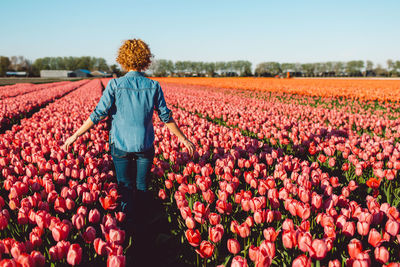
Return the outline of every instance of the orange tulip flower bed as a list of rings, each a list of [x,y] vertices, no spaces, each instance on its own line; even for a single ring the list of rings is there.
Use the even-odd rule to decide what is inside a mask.
[[[327,97],[345,97],[354,99],[390,101],[400,101],[400,80],[383,80],[361,79],[317,79],[313,78],[307,79],[295,79],[257,78],[250,77],[238,78],[200,78],[196,77],[180,78],[171,78],[155,78],[157,81],[164,82],[181,84],[196,85],[219,88],[240,89],[295,94],[301,95]]]

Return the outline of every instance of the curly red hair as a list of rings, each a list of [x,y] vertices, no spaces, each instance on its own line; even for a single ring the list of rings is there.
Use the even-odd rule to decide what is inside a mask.
[[[127,71],[131,69],[135,69],[139,71],[145,70],[150,64],[152,55],[149,46],[144,42],[140,39],[130,39],[132,40],[127,40],[123,43],[119,49],[118,54],[116,61],[121,65],[123,69]]]

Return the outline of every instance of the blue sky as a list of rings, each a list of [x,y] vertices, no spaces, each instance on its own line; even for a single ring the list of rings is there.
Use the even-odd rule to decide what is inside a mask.
[[[159,0],[145,1],[122,0],[118,1],[91,0],[81,1],[21,0],[17,1],[2,1],[0,21],[0,54],[5,56],[22,55],[31,60],[46,56],[81,56],[85,55],[105,58],[109,64],[114,64],[118,48],[124,39],[140,38],[147,42],[156,58],[176,60],[211,61],[248,60],[255,64],[265,61],[294,62],[346,61],[358,59],[369,60],[385,65],[387,59],[400,60],[400,1],[396,0],[368,1],[350,0],[325,1],[321,0],[252,1],[216,0],[191,1],[163,1]]]

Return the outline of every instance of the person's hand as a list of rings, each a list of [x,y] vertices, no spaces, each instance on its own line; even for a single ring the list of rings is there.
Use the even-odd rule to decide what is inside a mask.
[[[195,150],[195,146],[192,142],[185,138],[182,142],[188,150],[191,157],[192,156],[193,156]]]
[[[67,139],[62,147],[65,151],[68,151],[69,146],[73,144],[76,141],[77,137],[75,134],[71,136]]]

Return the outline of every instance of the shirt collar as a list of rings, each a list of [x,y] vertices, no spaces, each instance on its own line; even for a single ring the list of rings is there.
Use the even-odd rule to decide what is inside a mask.
[[[143,73],[142,72],[134,71],[130,71],[126,73],[125,76],[130,76],[128,77],[133,76],[143,76]]]

